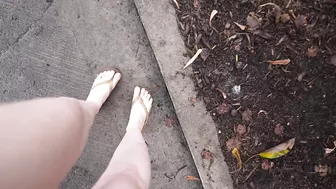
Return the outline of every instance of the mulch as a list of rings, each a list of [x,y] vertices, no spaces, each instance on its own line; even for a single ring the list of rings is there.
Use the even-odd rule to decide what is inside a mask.
[[[335,162],[336,154],[333,150],[336,139],[336,16],[336,0],[197,0],[173,0],[172,3],[175,7],[179,26],[189,57],[193,57],[197,50],[202,49],[202,53],[190,66],[193,70],[192,76],[198,93],[198,98],[204,100],[208,112],[213,118],[217,126],[219,140],[236,188],[289,188],[294,189],[303,188],[336,188],[336,167]],[[283,156],[272,159],[262,158],[257,155],[246,162],[251,157],[295,137],[295,143],[292,149]],[[242,168],[238,169],[237,159],[232,154],[232,149],[237,149],[243,162]],[[211,21],[210,15],[214,15]]]

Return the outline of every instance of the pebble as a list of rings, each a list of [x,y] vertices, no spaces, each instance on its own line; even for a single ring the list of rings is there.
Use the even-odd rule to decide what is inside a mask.
[[[232,109],[231,112],[231,116],[234,116],[232,117],[236,116],[238,111],[236,109]]]
[[[225,29],[229,29],[231,26],[231,24],[229,22],[225,24]]]

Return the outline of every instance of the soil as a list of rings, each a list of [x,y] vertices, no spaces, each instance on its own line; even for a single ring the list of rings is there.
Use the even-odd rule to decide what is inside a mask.
[[[217,126],[220,143],[234,182],[235,188],[289,188],[294,189],[303,188],[336,188],[336,178],[335,152],[325,153],[326,148],[333,149],[336,138],[336,15],[336,0],[227,0],[179,0],[171,2],[176,8],[180,30],[189,56],[193,56],[198,49],[203,49],[202,53],[191,65],[193,72],[192,76],[199,96],[205,102],[207,110],[212,116]],[[257,156],[246,162],[248,158],[286,141],[295,137],[295,145],[286,155],[273,159],[267,159]],[[237,148],[243,162],[242,168],[238,171],[237,162],[231,151]],[[214,9],[218,12],[210,22],[210,15]],[[282,60],[279,66],[268,60]]]

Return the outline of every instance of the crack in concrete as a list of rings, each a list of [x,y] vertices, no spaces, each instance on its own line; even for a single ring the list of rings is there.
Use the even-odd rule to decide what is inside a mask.
[[[40,18],[39,18],[35,21],[29,26],[25,29],[25,31],[20,34],[13,43],[14,44],[10,44],[6,50],[2,53],[0,51],[0,60],[4,54],[5,54],[14,46],[23,38],[24,38],[29,31],[33,28],[32,26],[41,20],[42,20],[45,14],[53,4],[56,0],[53,1],[49,3],[48,4],[45,10],[41,16]]]

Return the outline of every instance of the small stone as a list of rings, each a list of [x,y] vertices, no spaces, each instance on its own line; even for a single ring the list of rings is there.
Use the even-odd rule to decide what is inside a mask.
[[[231,112],[231,116],[233,116],[233,117],[237,115],[238,111],[236,109],[232,109]],[[336,128],[336,123],[335,126]]]
[[[231,24],[229,22],[225,24],[225,29],[229,29],[231,26]]]

